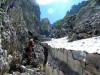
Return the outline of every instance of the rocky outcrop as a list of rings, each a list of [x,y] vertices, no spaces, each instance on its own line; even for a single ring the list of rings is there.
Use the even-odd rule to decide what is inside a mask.
[[[41,20],[41,30],[40,34],[43,35],[45,36],[43,37],[50,37],[52,29],[51,30],[51,25],[48,18],[45,18]]]
[[[74,25],[75,27],[75,20],[77,16],[81,9],[89,4],[89,1],[83,1],[77,5],[73,5],[69,11],[68,10],[64,18],[55,22],[53,27],[54,27],[53,31],[52,29],[53,33],[51,33],[55,35],[51,35],[54,37],[59,38],[66,36],[69,36],[70,39],[70,35],[71,37],[73,30]]]
[[[87,38],[95,36],[98,36],[100,31],[100,26],[99,28],[100,24],[100,19],[99,21],[100,17],[99,15],[100,13],[100,8],[99,10],[100,6],[96,6],[94,7],[83,8],[80,12],[75,21],[75,27],[73,28],[73,32],[71,40],[75,40],[80,39]]]
[[[62,19],[56,22],[56,26],[57,24],[58,28],[56,28],[56,31],[58,31],[57,34],[54,34],[55,36],[58,35],[56,36],[60,35],[58,36],[63,37],[63,35],[67,36],[66,35],[69,37],[69,41],[73,41],[81,39],[83,39],[96,36],[100,35],[99,32],[100,34],[100,26],[99,28],[100,24],[100,19],[99,21],[100,17],[99,15],[100,13],[100,1],[98,0],[90,0],[87,2],[85,2],[85,5],[83,1],[82,4],[81,2],[82,8],[79,3],[80,9],[79,7],[78,12],[76,8],[75,11],[73,10],[71,10],[69,14],[70,16],[67,15]],[[72,6],[74,7],[76,6]],[[73,9],[75,8],[71,8]],[[72,15],[71,13],[72,11]]]
[[[66,16],[68,16],[73,15],[78,13],[82,7],[87,6],[89,3],[89,1],[83,1],[77,5],[73,5],[69,11],[67,11]]]
[[[60,38],[65,36],[69,36],[73,34],[71,34],[73,30],[74,25],[75,26],[74,22],[76,18],[77,15],[72,15],[67,17],[66,15],[62,20],[60,20],[56,22],[55,21],[53,28],[55,28],[51,31],[53,31],[52,35],[53,33],[53,37]]]
[[[45,18],[41,20],[42,23],[50,25],[49,19],[47,18]]]
[[[100,63],[99,65],[100,61],[99,61],[100,59],[100,55],[98,54],[92,54],[80,51],[69,50],[63,49],[59,49],[51,48],[50,46],[46,45],[45,45],[47,49],[48,47],[48,60],[46,66],[46,75],[99,75],[100,73]]]
[[[30,68],[30,69],[22,65],[20,65],[19,68],[20,68],[20,72],[18,71],[14,72],[11,74],[6,73],[3,75],[45,75],[45,74],[42,70],[34,68],[35,69]]]
[[[0,42],[1,40],[0,45],[0,75],[3,75],[6,71],[7,73],[13,64],[14,66],[13,62],[17,60],[18,64],[19,62],[20,64],[22,57],[21,53],[27,44],[28,41],[30,37],[34,38],[34,36],[37,36],[39,31],[40,17],[40,11],[39,7],[35,2],[31,2],[31,0],[1,0],[0,3],[0,34],[1,32],[0,37]]]
[[[31,33],[35,32],[39,32],[40,18],[40,13],[41,15],[39,7],[35,2],[36,1],[28,0],[21,0],[21,6],[23,13],[22,11],[23,17],[24,19],[27,26],[27,27]]]

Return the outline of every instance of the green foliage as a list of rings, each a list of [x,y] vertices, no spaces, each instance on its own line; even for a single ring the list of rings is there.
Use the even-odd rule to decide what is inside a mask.
[[[4,12],[5,11],[1,8],[0,7],[0,12]]]
[[[48,28],[48,24],[44,23],[41,23],[41,28],[43,29],[47,29]]]
[[[61,28],[61,25],[63,24],[61,24],[63,20],[62,19],[57,21],[56,21],[54,25],[55,25],[56,28]]]
[[[88,3],[87,7],[93,7],[98,5],[99,7],[100,3],[100,0],[87,0],[89,1],[89,5]]]
[[[89,0],[89,5],[88,3],[87,7],[91,7],[95,6],[96,2],[95,0]]]
[[[73,15],[72,15],[64,17],[64,22],[67,22],[76,18],[76,14],[75,14]]]
[[[4,18],[3,15],[0,15],[0,20]],[[0,12],[4,12],[5,11],[1,8],[0,7]]]
[[[58,28],[62,28],[62,26],[64,23],[68,23],[67,24],[73,21],[73,19],[74,21],[76,17],[76,13],[75,15],[66,16],[62,19],[55,22],[54,24],[55,26],[53,27]]]
[[[43,64],[37,64],[36,67],[37,68],[41,69],[43,66]]]
[[[8,0],[0,0],[0,3],[4,3]]]
[[[2,15],[1,17],[0,15],[0,20],[3,19]]]

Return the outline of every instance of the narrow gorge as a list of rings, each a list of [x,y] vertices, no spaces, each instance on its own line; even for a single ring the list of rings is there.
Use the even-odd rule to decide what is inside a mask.
[[[40,7],[39,6],[35,1],[36,0],[0,0],[0,75],[100,75],[100,0],[88,0],[73,6],[72,7],[66,14],[64,18],[55,22],[52,26],[48,18],[41,19],[40,15],[41,15]],[[35,51],[36,58],[32,59],[31,65],[27,65],[25,60],[22,62],[25,47],[27,47],[27,45],[30,39],[33,39],[35,45],[34,48],[34,53]]]

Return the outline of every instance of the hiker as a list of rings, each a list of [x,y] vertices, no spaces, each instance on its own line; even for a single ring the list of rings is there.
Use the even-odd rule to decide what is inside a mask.
[[[28,59],[27,60],[27,63],[30,64],[32,59],[32,58],[36,58],[36,56],[34,50],[34,45],[35,47],[33,39],[30,39],[28,45],[29,46],[25,48],[24,54],[24,58]]]

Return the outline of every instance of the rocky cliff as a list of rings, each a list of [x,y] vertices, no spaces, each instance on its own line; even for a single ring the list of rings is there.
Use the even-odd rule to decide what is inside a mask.
[[[67,14],[63,19],[56,22],[55,25],[59,27],[57,29],[58,33],[60,28],[60,31],[62,31],[60,35],[59,33],[54,35],[58,37],[58,35],[61,37],[65,35],[69,36],[69,41],[72,41],[82,39],[91,37],[96,36],[100,35],[99,34],[100,27],[99,29],[100,24],[99,21],[100,21],[99,19],[100,17],[99,18],[100,11],[99,13],[100,7],[100,1],[98,0],[89,0],[89,2],[85,2],[87,3],[83,5],[79,11],[79,12],[76,13],[69,16]],[[73,10],[71,9],[75,10],[75,8],[70,9]]]
[[[41,20],[41,34],[47,37],[49,37],[49,36],[51,32],[50,33],[51,28],[50,23],[48,18],[45,18]]]
[[[100,63],[99,65],[100,61],[99,62],[100,58],[100,55],[98,54],[92,53],[94,54],[90,53],[89,53],[81,51],[68,50],[59,48],[60,49],[54,48],[53,48],[49,46],[46,44],[45,45],[45,46],[48,50],[48,55],[46,67],[46,75],[99,75],[100,73]]]
[[[77,14],[80,10],[82,7],[87,6],[87,4],[90,2],[88,1],[83,1],[77,5],[73,5],[69,11],[67,11],[66,16],[71,16],[69,15]]]
[[[99,21],[100,15],[99,17],[100,11],[100,6],[95,6],[93,7],[87,7],[83,8],[77,16],[77,18],[75,20],[75,26],[73,27],[72,38],[70,39],[75,40],[80,39],[87,38],[95,36],[98,36],[100,31],[100,26],[99,28],[100,24],[100,19]]]
[[[33,38],[35,40],[35,44],[39,37],[41,39],[40,33],[41,35],[41,30],[43,30],[45,29],[41,29],[40,12],[39,6],[33,1],[35,0],[1,0],[0,3],[0,34],[1,32],[0,39],[0,75],[10,75],[8,74],[5,73],[12,73],[11,75],[33,75],[31,74],[38,75],[44,75],[43,71],[38,70],[34,69],[31,68],[31,69],[25,67],[20,64],[22,59],[22,55],[21,53],[27,44],[27,43],[29,40],[29,38]],[[47,55],[48,53],[48,58],[44,60],[46,61],[47,59],[46,71],[46,75],[99,75],[100,73],[100,55],[96,53],[90,53],[79,51],[74,51],[74,49],[70,50],[64,49],[59,49],[53,48],[48,45],[42,45],[48,50]],[[41,23],[44,24],[42,28],[48,27],[45,30],[46,30],[50,33],[48,34],[52,33],[52,36],[55,37],[61,37],[66,35],[69,36],[69,40],[72,41],[94,36],[98,36],[100,31],[100,26],[99,28],[100,23],[99,21],[100,15],[99,17],[100,11],[100,1],[98,0],[93,0],[89,2],[89,3],[86,7],[82,8],[80,12],[71,16],[67,16],[59,22],[57,22],[57,27],[51,32],[52,29],[48,30],[49,28],[50,27],[46,25],[50,23],[49,22],[48,19],[43,19],[45,20]],[[39,61],[35,63],[38,63],[43,64],[44,57],[43,54],[43,47],[37,43],[35,50],[38,57],[37,60]],[[19,72],[14,72],[12,71],[13,69],[19,71]],[[43,32],[43,35],[47,35],[48,37],[47,33]],[[25,73],[18,73],[20,72],[24,72]]]
[[[7,72],[12,68],[10,67],[16,63],[13,62],[17,60],[18,63],[20,63],[22,57],[20,53],[21,51],[22,53],[23,48],[25,48],[30,37],[33,38],[33,36],[37,36],[39,32],[40,18],[40,11],[39,7],[35,2],[31,2],[31,0],[0,0],[0,35],[1,33],[0,38],[0,42],[1,40],[0,45],[0,75],[2,75]]]

